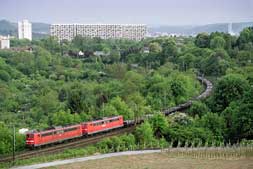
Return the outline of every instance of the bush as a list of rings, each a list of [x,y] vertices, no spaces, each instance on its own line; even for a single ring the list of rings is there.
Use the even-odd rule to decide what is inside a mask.
[[[0,70],[0,79],[7,82],[11,79],[9,74],[5,71],[4,70]]]

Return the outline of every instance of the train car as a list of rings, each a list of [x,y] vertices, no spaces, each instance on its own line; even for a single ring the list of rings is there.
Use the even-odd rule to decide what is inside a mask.
[[[83,136],[82,135],[82,128],[80,124],[79,125],[75,125],[64,127],[58,127],[53,129],[37,132],[39,131],[33,131],[26,134],[26,145],[29,147],[36,147],[48,144],[60,142],[71,139],[79,137]]]
[[[83,135],[88,135],[97,133],[110,130],[113,129],[123,127],[124,123],[123,118],[123,116],[115,116],[113,117],[104,117],[103,119],[89,122],[86,122],[81,124],[82,128],[82,131]]]

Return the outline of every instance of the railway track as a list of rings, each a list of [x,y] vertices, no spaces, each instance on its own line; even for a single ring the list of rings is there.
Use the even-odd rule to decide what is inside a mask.
[[[33,157],[39,156],[61,152],[70,148],[75,148],[82,147],[96,143],[100,141],[104,138],[106,138],[132,132],[135,128],[136,126],[135,125],[131,125],[126,127],[117,129],[118,130],[113,130],[109,132],[100,134],[99,135],[91,136],[84,138],[83,137],[76,140],[62,144],[57,144],[53,146],[47,147],[45,147],[41,149],[37,149],[29,151],[25,151],[15,155],[15,160],[20,160],[27,159]],[[189,108],[194,100],[200,100],[205,98],[209,96],[211,93],[213,86],[211,82],[206,79],[202,77],[198,76],[197,79],[206,87],[204,91],[198,96],[191,99],[184,103],[174,107],[168,109],[163,111],[165,115],[169,115],[174,113],[174,112],[183,110]],[[0,158],[0,163],[13,161],[13,157],[11,156],[6,156],[8,157],[4,157]],[[143,121],[139,121],[140,124]]]

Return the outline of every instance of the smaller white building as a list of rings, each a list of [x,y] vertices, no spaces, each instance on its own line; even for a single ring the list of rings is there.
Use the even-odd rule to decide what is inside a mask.
[[[19,134],[25,134],[30,130],[26,128],[22,128],[20,129],[19,130]]]
[[[8,37],[2,36],[0,36],[0,49],[9,49],[10,47],[10,39],[8,35]]]
[[[18,38],[21,39],[25,39],[32,40],[32,25],[28,20],[25,20],[18,22]]]

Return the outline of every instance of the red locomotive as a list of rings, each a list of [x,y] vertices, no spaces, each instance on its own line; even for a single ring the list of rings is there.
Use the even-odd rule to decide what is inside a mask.
[[[121,116],[114,116],[116,117],[112,117],[108,118],[106,117],[101,120],[91,121],[92,122],[87,122],[80,124],[82,125],[82,129],[83,135],[87,135],[101,132],[110,130],[116,128],[122,127],[124,122],[123,121],[123,117]]]
[[[108,117],[101,119],[103,120],[98,120],[89,122],[85,122],[80,124],[64,127],[60,127],[48,130],[37,132],[39,131],[36,131],[30,132],[26,134],[26,145],[30,147],[37,147],[48,144],[60,142],[71,139],[81,137],[84,135],[89,135],[114,129],[122,127],[124,125],[123,118],[122,116],[116,116],[112,117]]]
[[[58,127],[54,129],[47,130],[39,132],[34,131],[36,132],[27,133],[26,138],[26,145],[30,146],[31,147],[36,147],[44,145],[58,142],[62,142],[62,141],[79,137],[83,136],[82,135],[82,130],[80,125],[71,125],[73,126],[62,127]]]

